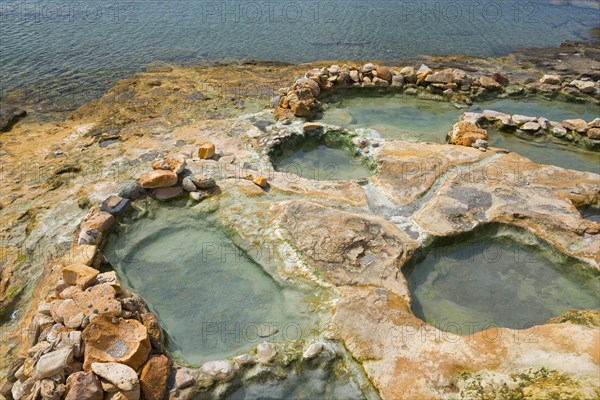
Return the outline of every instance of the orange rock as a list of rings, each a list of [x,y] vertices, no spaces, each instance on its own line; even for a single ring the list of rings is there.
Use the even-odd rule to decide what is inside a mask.
[[[154,313],[145,313],[140,315],[141,318],[144,325],[147,329],[150,336],[158,343],[162,343],[163,339],[163,333],[159,321],[157,317]]]
[[[309,132],[317,130],[323,127],[322,126],[320,123],[314,122],[305,122],[303,125],[303,131],[305,132]]]
[[[88,266],[92,265],[95,256],[97,252],[97,245],[80,244],[82,245],[74,245],[64,257],[60,260],[63,265],[78,264],[84,264]]]
[[[163,398],[165,393],[171,365],[169,358],[164,355],[155,355],[150,358],[143,368],[140,377],[140,383],[142,394],[146,400],[160,400]]]
[[[478,127],[474,124],[470,122],[466,121],[460,121],[455,124],[452,131],[449,135],[450,139],[450,143],[460,145],[471,147],[470,146],[478,139],[488,140],[488,135],[486,130]]]
[[[382,66],[376,66],[377,75],[379,78],[389,82],[392,80],[392,76],[391,72],[388,67]]]
[[[62,274],[64,282],[71,285],[76,285],[81,288],[84,289],[91,285],[94,280],[99,273],[99,271],[84,264],[72,264],[62,268]]]
[[[155,188],[168,187],[172,186],[176,184],[178,179],[177,174],[172,171],[168,170],[155,170],[147,172],[141,174],[139,179],[140,183],[143,188]]]
[[[92,363],[97,362],[115,362],[127,365],[137,371],[145,362],[150,352],[151,346],[146,327],[135,319],[126,319],[119,318],[117,322],[113,323],[111,317],[103,316],[99,316],[92,319],[90,323],[84,330],[82,336],[85,343],[85,348],[84,363],[83,367],[85,371],[90,371]]]
[[[84,228],[91,228],[95,229],[104,234],[111,228],[114,223],[115,219],[113,215],[107,212],[99,211],[92,214],[87,220],[84,224]]]
[[[265,188],[268,186],[268,181],[266,177],[262,176],[256,176],[253,178],[253,182],[260,187],[264,189]]]
[[[212,143],[208,142],[201,145],[198,151],[198,157],[202,159],[208,159],[212,158],[215,154],[215,145]]]
[[[160,158],[153,161],[151,166],[155,170],[170,170],[178,174],[182,172],[186,166],[186,162],[184,156],[169,156],[171,157]]]

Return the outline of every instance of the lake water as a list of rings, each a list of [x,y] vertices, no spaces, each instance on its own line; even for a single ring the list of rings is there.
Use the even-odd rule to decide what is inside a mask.
[[[500,55],[520,47],[558,46],[563,40],[589,39],[589,29],[598,25],[598,3],[593,1],[504,0],[472,2],[450,2],[431,0],[394,1],[390,0],[334,0],[318,1],[274,0],[267,2],[240,1],[152,0],[79,1],[49,0],[44,1],[0,0],[0,60],[0,88],[3,95],[18,89],[30,103],[52,98],[51,106],[59,110],[97,98],[117,80],[141,69],[147,64],[158,60],[180,64],[252,59],[300,62],[328,59],[345,59],[394,61],[408,56],[464,53],[470,55]]]

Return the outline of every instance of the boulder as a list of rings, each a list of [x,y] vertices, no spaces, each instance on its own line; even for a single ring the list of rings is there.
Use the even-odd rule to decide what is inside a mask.
[[[422,64],[416,73],[416,78],[417,76],[416,83],[418,84],[425,81],[425,80],[429,75],[433,74],[433,72],[430,68],[423,64]]]
[[[113,324],[113,319],[105,316],[100,316],[93,319],[83,332],[83,337],[85,344],[85,349],[84,370],[89,371],[93,363],[99,363],[114,362],[126,365],[136,370],[141,367],[148,357],[151,347],[148,332],[145,326],[136,320],[132,319],[127,320],[120,318]]]
[[[550,74],[545,74],[539,81],[540,83],[545,84],[557,85],[561,83],[561,79],[562,80],[560,75]]]
[[[303,354],[303,358],[306,359],[313,359],[315,358],[323,351],[324,347],[322,343],[318,342],[314,342],[309,345],[305,350]]]
[[[257,347],[257,353],[258,361],[263,364],[270,363],[274,359],[277,354],[277,350],[276,346],[272,343],[268,342],[261,342]]]
[[[570,131],[573,131],[584,134],[588,131],[588,125],[585,120],[581,119],[568,119],[562,121],[562,126],[566,129]]]
[[[104,379],[122,391],[127,392],[134,390],[140,383],[136,371],[130,367],[121,363],[111,362],[102,363],[100,362],[95,362],[91,364],[91,370],[98,376]]]
[[[93,283],[96,277],[99,273],[99,271],[84,264],[71,264],[67,266],[62,268],[62,275],[63,281],[67,284],[72,285],[76,285],[82,289],[85,289]]]
[[[433,83],[437,83],[448,84],[453,82],[454,76],[454,70],[450,69],[444,69],[446,70],[439,71],[427,76],[425,79],[426,82]]]
[[[131,204],[131,200],[126,198],[122,198],[122,197],[113,195],[109,197],[102,203],[101,210],[109,213],[113,215],[118,215],[125,211]]]
[[[185,157],[179,155],[176,156],[171,156],[157,159],[152,162],[152,168],[155,170],[170,170],[179,175],[184,170],[186,166],[186,162]]]
[[[483,76],[478,79],[481,85],[481,86],[488,90],[500,90],[502,86],[492,78],[487,76]]]
[[[596,85],[593,81],[575,80],[568,85],[576,87],[579,91],[580,91],[587,94],[595,94],[596,90]]]
[[[506,86],[509,85],[509,79],[498,73],[495,73],[492,75],[492,79],[496,82],[502,86]]]
[[[322,128],[322,126],[320,123],[314,122],[305,122],[303,125],[303,131],[306,132],[312,132],[314,131]]]
[[[534,117],[527,116],[516,114],[512,116],[512,120],[518,125],[520,125],[524,124],[528,122],[535,122],[537,119]]]
[[[164,201],[170,200],[180,196],[185,192],[181,186],[173,186],[171,187],[166,187],[154,189],[151,193],[151,197],[157,200]]]
[[[414,67],[403,67],[399,72],[399,73],[404,79],[407,83],[412,84],[416,83],[417,79],[417,74]]]
[[[353,82],[358,83],[360,82],[360,78],[359,71],[357,70],[350,70],[349,75],[350,78]]]
[[[175,376],[175,385],[177,389],[184,389],[191,386],[195,383],[195,380],[193,376],[192,376],[187,368],[179,368],[176,373]]]
[[[217,186],[215,180],[211,177],[208,175],[195,175],[191,177],[191,179],[195,186],[199,189],[209,189],[213,188]]]
[[[546,130],[550,127],[550,122],[547,118],[541,117],[540,116],[537,120],[541,128],[541,129]]]
[[[508,114],[495,111],[491,110],[484,110],[482,113],[485,118],[489,121],[496,121],[498,120],[503,121],[507,121],[511,120],[511,116]]]
[[[41,380],[63,372],[65,369],[70,368],[73,362],[74,353],[73,349],[69,347],[65,347],[43,355],[39,359],[36,364],[33,373],[33,378],[37,380]]]
[[[520,129],[527,132],[535,132],[539,131],[541,127],[540,126],[537,122],[527,122],[521,126],[520,126],[519,130]]]
[[[258,186],[264,189],[268,187],[269,185],[267,178],[259,175],[260,176],[254,176],[252,181]]]
[[[65,400],[103,400],[104,395],[100,381],[94,373],[81,371],[71,374],[67,379],[67,392]]]
[[[361,69],[362,72],[365,73],[371,72],[376,69],[375,65],[371,63],[366,63]]]
[[[320,94],[320,89],[319,84],[312,79],[311,79],[304,78],[297,81],[296,82],[292,88],[292,90],[299,89],[308,89],[312,95],[314,97],[318,97]]]
[[[596,140],[600,140],[600,128],[592,128],[587,131],[587,135],[589,139]]]
[[[476,125],[480,122],[485,119],[485,118],[484,114],[480,113],[470,112],[465,112],[462,117],[462,120]]]
[[[196,185],[193,182],[191,177],[185,177],[182,181],[182,188],[187,191],[190,192],[196,191],[197,189]]]
[[[139,178],[141,186],[146,189],[169,187],[174,185],[177,183],[178,177],[173,171],[167,170],[154,170],[148,172],[142,173]]]
[[[392,73],[388,67],[384,66],[378,66],[376,67],[377,75],[379,78],[389,82],[392,80]]]
[[[111,213],[102,211],[97,211],[92,214],[85,222],[83,226],[85,228],[90,228],[95,229],[101,233],[106,234],[111,228],[115,221],[115,217]]]
[[[74,264],[79,263],[91,266],[97,253],[98,248],[96,245],[80,244],[72,247],[66,255],[62,257],[61,262],[64,265]]]
[[[234,357],[234,359],[235,363],[241,366],[251,365],[255,362],[253,357],[249,354],[244,354]]]
[[[119,188],[118,193],[119,196],[127,199],[134,200],[144,197],[146,194],[145,190],[142,187],[139,182],[135,181],[130,182],[126,182]]]
[[[208,142],[203,144],[199,147],[198,153],[198,157],[202,159],[211,159],[215,154],[215,145],[212,143]]]
[[[466,85],[470,85],[472,83],[472,79],[466,74],[466,72],[460,69],[454,69],[453,72],[453,77],[452,82],[460,86]]]
[[[600,118],[595,118],[594,120],[588,123],[588,128],[600,128]]]
[[[474,124],[470,122],[462,120],[456,123],[453,128],[449,135],[450,143],[470,147],[475,143],[477,139],[488,140],[488,135],[486,130],[478,127]]]
[[[391,86],[394,87],[399,87],[403,86],[404,82],[405,79],[403,75],[394,75],[392,78]]]
[[[146,400],[162,400],[166,391],[168,376],[169,378],[171,364],[169,358],[164,355],[155,355],[150,358],[144,366],[140,375],[140,385],[142,394]]]
[[[100,244],[101,239],[102,235],[97,229],[91,228],[87,228],[83,227],[80,232],[77,243],[80,245],[96,245]]]
[[[236,371],[233,364],[228,360],[222,360],[218,361],[211,361],[206,363],[201,366],[201,372],[209,376],[214,380],[222,382],[227,382],[232,380],[235,376]]]

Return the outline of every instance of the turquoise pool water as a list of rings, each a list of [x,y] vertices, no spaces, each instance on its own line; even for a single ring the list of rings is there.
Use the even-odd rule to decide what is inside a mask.
[[[126,285],[141,295],[160,319],[168,337],[168,347],[175,356],[191,364],[200,364],[207,361],[231,356],[250,349],[261,341],[293,340],[305,336],[317,316],[309,311],[307,295],[298,285],[293,286],[276,280],[242,251],[205,215],[190,209],[165,207],[157,209],[152,219],[142,219],[126,227],[119,233],[111,236],[105,250],[105,254]]]
[[[274,160],[275,170],[296,175],[309,179],[322,181],[333,180],[338,180],[359,179],[368,177],[373,174],[364,165],[360,157],[350,154],[347,149],[329,147],[324,144],[306,143],[303,147],[285,152],[279,156]]]
[[[446,135],[465,110],[456,109],[451,103],[417,99],[416,97],[401,94],[391,95],[379,95],[375,93],[368,93],[358,96],[354,95],[342,98],[334,103],[323,114],[323,122],[352,129],[361,128],[374,128],[385,138],[415,141],[425,141],[444,143]],[[588,150],[570,145],[562,140],[547,137],[535,138],[530,135],[520,135],[489,130],[490,136],[490,146],[504,148],[514,151],[539,163],[550,164],[572,169],[600,173],[600,152]],[[597,105],[572,103],[539,99],[501,99],[474,105],[467,111],[479,111],[489,109],[512,114],[519,113],[536,117],[543,116],[550,119],[562,120],[568,118],[582,118],[589,121],[600,116],[600,109]]]
[[[569,309],[600,309],[600,277],[587,266],[587,274],[584,278],[574,272],[586,269],[581,263],[563,259],[538,246],[527,246],[520,244],[507,235],[481,234],[465,239],[456,240],[453,244],[435,246],[408,274],[408,281],[413,300],[412,308],[415,315],[445,331],[468,333],[468,329],[479,331],[494,326],[522,329],[543,323]]]

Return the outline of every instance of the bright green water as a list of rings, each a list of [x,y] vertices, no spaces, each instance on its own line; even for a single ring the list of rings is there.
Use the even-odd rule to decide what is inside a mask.
[[[242,251],[204,215],[185,208],[159,208],[152,219],[142,219],[128,226],[121,233],[110,236],[105,254],[126,285],[141,295],[160,319],[168,335],[168,348],[189,364],[196,364],[233,355],[237,352],[248,350],[268,336],[271,341],[297,339],[306,335],[316,316],[308,311],[307,294],[298,288],[276,281]]]
[[[338,148],[329,147],[323,144],[307,143],[299,149],[294,149],[286,150],[274,160],[276,170],[300,176],[308,179],[324,181],[329,180],[344,180],[365,178],[373,174],[364,166],[360,157],[351,155],[347,150]]]
[[[452,244],[434,247],[408,274],[408,281],[413,299],[412,310],[418,317],[442,330],[468,334],[471,325],[471,333],[495,326],[514,328],[524,328],[543,323],[569,309],[600,309],[600,287],[597,273],[592,277],[581,278],[572,272],[585,267],[573,261],[563,263],[536,247],[526,247],[507,237],[486,235],[478,236]]]
[[[374,128],[386,139],[396,139],[412,141],[429,141],[439,143],[445,143],[446,134],[451,130],[453,125],[465,110],[459,110],[450,103],[424,100],[411,96],[399,94],[393,95],[366,94],[359,96],[349,96],[336,101],[323,115],[323,122],[352,129],[361,128]],[[519,135],[490,131],[490,146],[504,148],[518,153],[538,163],[556,165],[560,167],[600,173],[600,152],[591,151],[568,144],[559,139],[547,138],[534,139],[532,135]],[[487,109],[513,114],[520,114],[559,120],[570,118],[583,118],[589,122],[600,115],[600,110],[597,105],[570,103],[537,99],[518,100],[514,99],[500,99],[472,106],[469,111],[480,111]]]

